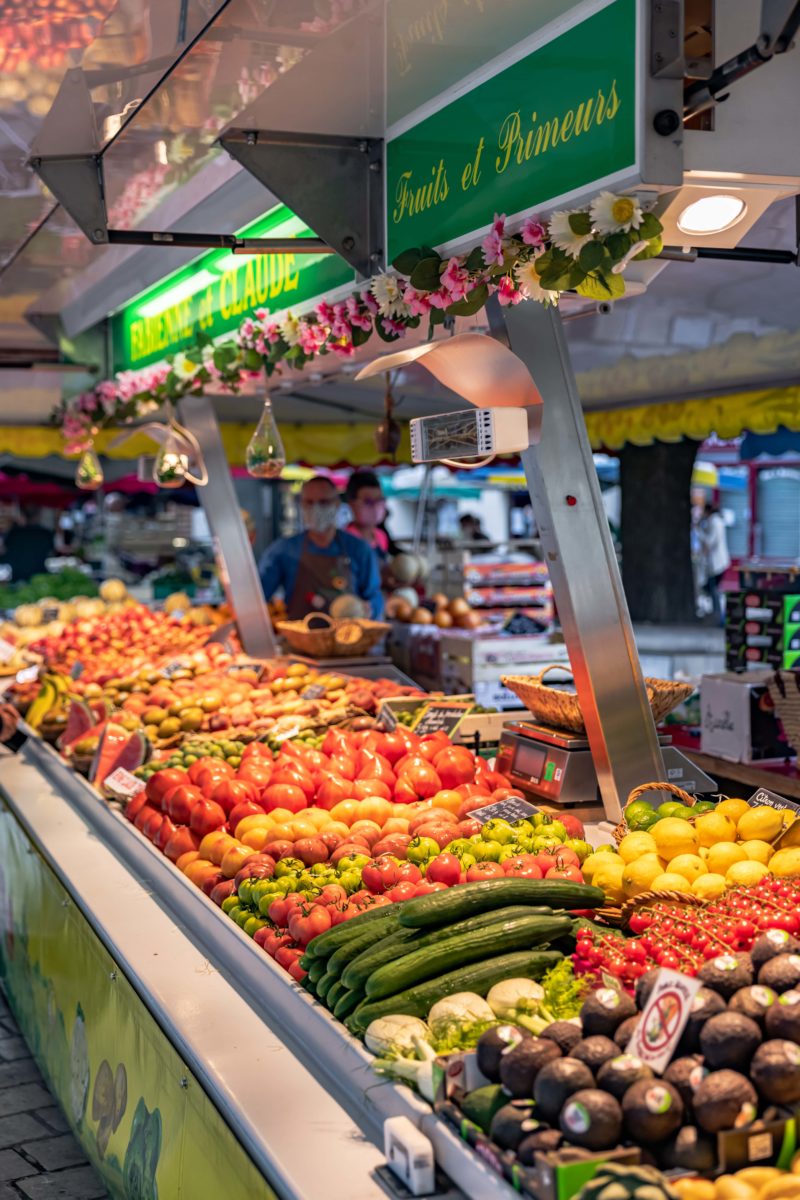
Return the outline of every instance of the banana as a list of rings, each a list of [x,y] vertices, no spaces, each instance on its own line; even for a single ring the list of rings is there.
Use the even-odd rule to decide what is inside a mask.
[[[58,700],[58,693],[53,683],[49,678],[45,678],[37,696],[30,706],[26,715],[27,724],[32,728],[38,730],[47,714],[56,704]]]

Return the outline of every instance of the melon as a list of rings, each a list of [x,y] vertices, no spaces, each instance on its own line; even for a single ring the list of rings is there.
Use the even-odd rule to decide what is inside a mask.
[[[17,607],[14,615],[16,623],[20,626],[25,627],[35,627],[40,626],[43,622],[43,614],[42,609],[39,605],[33,604],[22,604]]]
[[[96,751],[89,778],[97,787],[102,787],[104,780],[116,770],[122,768],[131,773],[143,765],[152,752],[150,742],[141,730],[136,730],[131,733],[112,721],[108,721]]]
[[[391,561],[390,566],[392,575],[403,584],[413,584],[420,575],[420,563],[417,556],[409,553],[402,553],[395,556]]]
[[[96,724],[98,719],[86,703],[79,699],[72,699],[67,718],[67,723],[59,741],[59,749],[68,750],[72,744],[81,741]]]
[[[356,596],[349,594],[345,594],[336,597],[330,605],[330,616],[335,619],[355,619],[362,618],[366,615],[367,607],[364,602]]]
[[[167,597],[164,603],[164,611],[170,614],[174,612],[185,612],[192,607],[192,603],[190,598],[186,593],[180,592],[176,592]]]
[[[419,605],[419,597],[416,591],[412,588],[400,588],[393,592],[391,598],[393,600],[397,599],[403,601],[411,607],[412,611]]]
[[[118,603],[125,599],[127,592],[126,586],[120,579],[112,578],[105,581],[101,584],[99,589],[100,597],[108,603]]]

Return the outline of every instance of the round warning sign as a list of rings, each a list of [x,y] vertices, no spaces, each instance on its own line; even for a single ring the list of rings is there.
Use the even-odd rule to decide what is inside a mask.
[[[654,1000],[653,1004],[649,1006],[643,1031],[644,1042],[648,1051],[657,1052],[667,1046],[679,1028],[683,1013],[684,1000],[677,991],[670,990],[663,993]]]

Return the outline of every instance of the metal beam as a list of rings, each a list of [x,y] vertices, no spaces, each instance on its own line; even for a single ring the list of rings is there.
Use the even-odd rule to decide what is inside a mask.
[[[235,615],[244,652],[256,658],[271,658],[277,654],[273,631],[254,557],[241,515],[217,421],[210,399],[206,396],[186,397],[180,404],[181,418],[198,440],[208,472],[208,483],[197,490],[210,526],[223,576],[223,582],[228,600]]]
[[[240,255],[259,254],[330,254],[334,252],[330,246],[319,237],[243,238],[228,234],[183,233],[167,231],[125,230],[108,229],[107,233],[109,244],[152,246],[167,246],[173,248],[223,249]]]
[[[554,597],[569,654],[607,818],[617,823],[630,790],[644,782],[665,780],[664,766],[638,655],[559,311],[533,302],[501,310],[493,297],[487,306],[493,333],[505,332],[509,346],[529,369],[543,399],[541,441],[525,450],[521,457],[554,591]]]

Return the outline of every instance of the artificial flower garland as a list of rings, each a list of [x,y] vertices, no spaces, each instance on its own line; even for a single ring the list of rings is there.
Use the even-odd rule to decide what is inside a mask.
[[[430,331],[448,317],[475,315],[494,293],[502,306],[516,305],[527,298],[554,305],[566,290],[600,301],[617,299],[625,293],[623,273],[630,261],[656,257],[662,249],[662,226],[654,214],[643,210],[637,197],[601,192],[587,208],[556,212],[545,222],[528,216],[516,233],[506,233],[506,215],[496,215],[485,239],[468,253],[445,258],[427,245],[402,252],[393,262],[395,273],[381,273],[341,302],[320,301],[308,315],[287,314],[277,322],[262,308],[243,321],[234,340],[215,345],[201,334],[195,347],[144,371],[124,372],[88,392],[61,402],[51,419],[62,428],[67,453],[81,453],[102,426],[130,423],[188,395],[202,395],[210,384],[215,391],[236,392],[246,378],[273,374],[284,364],[299,369],[323,354],[349,358],[375,334],[385,342],[395,342],[427,317]]]

